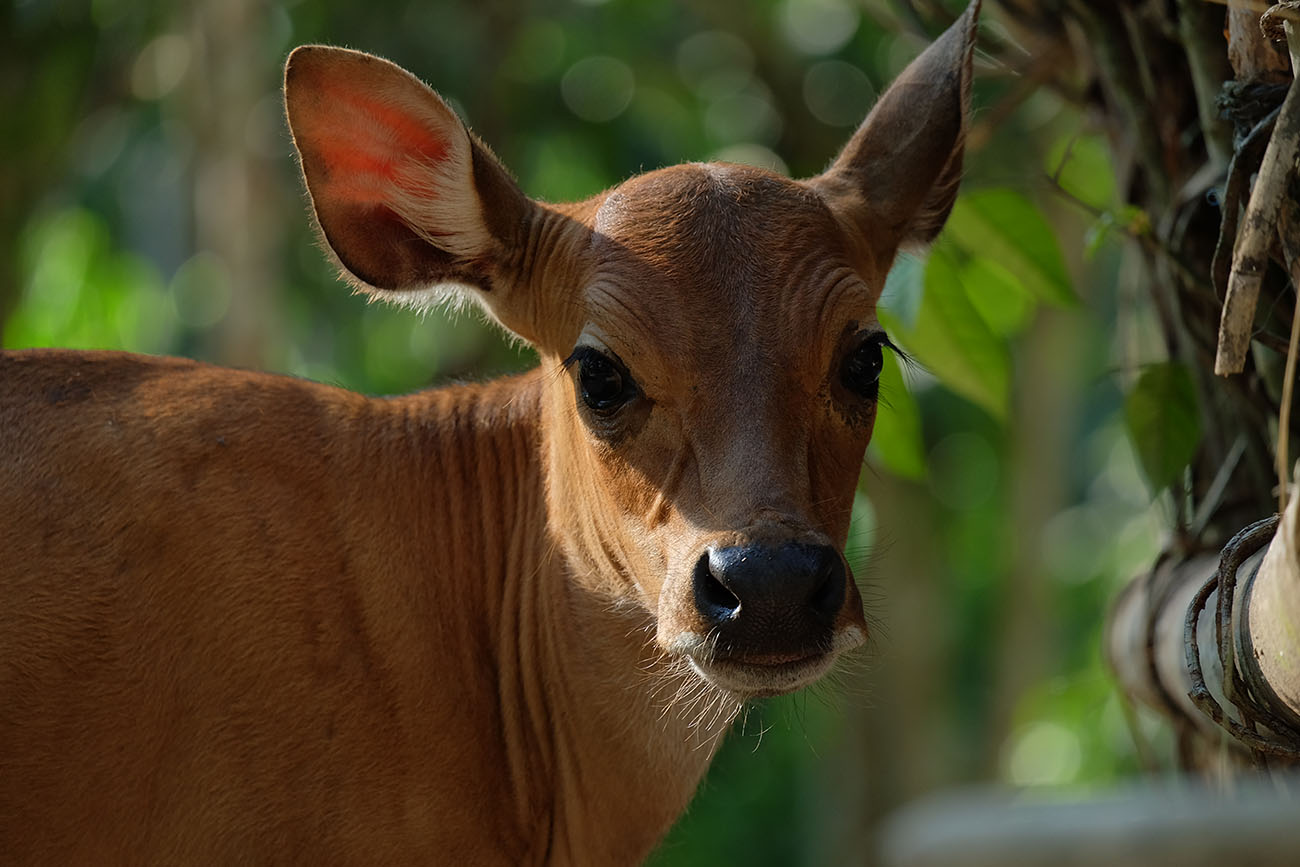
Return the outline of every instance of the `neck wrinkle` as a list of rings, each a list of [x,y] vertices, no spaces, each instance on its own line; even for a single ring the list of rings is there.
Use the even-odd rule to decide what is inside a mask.
[[[566,562],[552,522],[566,520],[566,513],[548,518],[542,373],[535,372],[482,385],[427,392],[410,398],[408,423],[434,428],[424,458],[432,460],[432,520],[422,522],[429,551],[455,585],[444,598],[482,612],[477,634],[459,638],[472,658],[464,660],[464,677],[495,679],[496,731],[486,727],[481,736],[498,739],[510,804],[501,810],[525,853],[519,863],[614,864],[641,862],[685,807],[738,708],[707,687],[682,663],[665,661],[653,643],[654,619],[642,606],[610,596],[609,581]]]
[[[565,395],[548,395],[542,400],[547,421],[542,439],[543,463],[548,474],[547,503],[554,555],[536,611],[542,616],[537,634],[546,643],[538,657],[546,662],[540,676],[548,686],[543,694],[555,706],[543,715],[549,728],[552,806],[550,862],[565,864],[629,864],[643,861],[687,805],[723,736],[739,709],[739,703],[706,684],[682,660],[667,660],[655,642],[655,619],[642,605],[629,577],[610,553],[621,546],[594,529],[594,517],[568,499],[584,497],[583,467],[568,462],[580,457],[559,438],[582,433],[566,426]]]
[[[428,515],[415,526],[425,537],[423,547],[443,586],[429,615],[457,634],[444,638],[457,648],[458,677],[479,685],[496,700],[478,720],[477,737],[488,743],[507,776],[503,792],[511,803],[499,812],[502,847],[527,853],[527,861],[540,860],[533,850],[545,851],[545,841],[535,842],[539,819],[550,812],[547,796],[551,774],[545,678],[539,665],[539,604],[549,583],[549,545],[545,522],[544,487],[539,448],[541,376],[537,371],[480,384],[432,390],[397,399],[404,405],[408,443],[417,444],[412,460],[423,469],[412,476],[423,479]],[[439,609],[452,604],[464,614],[450,617]]]

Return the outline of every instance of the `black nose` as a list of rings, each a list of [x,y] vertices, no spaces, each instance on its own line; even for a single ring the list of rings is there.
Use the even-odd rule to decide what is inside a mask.
[[[736,650],[751,649],[757,652],[774,652],[779,648],[806,648],[809,643],[824,639],[845,601],[846,575],[842,559],[831,546],[788,543],[774,546],[752,545],[711,549],[698,560],[694,573],[694,594],[696,607],[703,620]]]

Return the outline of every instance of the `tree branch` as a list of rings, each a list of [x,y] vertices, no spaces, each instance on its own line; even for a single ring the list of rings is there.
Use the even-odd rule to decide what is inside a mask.
[[[1277,236],[1278,209],[1295,167],[1297,149],[1300,145],[1300,77],[1295,77],[1281,108],[1260,168],[1237,239],[1220,324],[1218,353],[1215,363],[1215,373],[1224,376],[1242,371],[1248,349],[1260,287],[1268,261],[1269,250]],[[1288,34],[1293,26],[1287,21]]]

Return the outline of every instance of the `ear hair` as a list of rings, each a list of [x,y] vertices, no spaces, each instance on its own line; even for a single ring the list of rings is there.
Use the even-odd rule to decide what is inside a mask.
[[[462,127],[449,130],[447,159],[439,160],[408,158],[395,173],[386,193],[387,204],[416,234],[430,245],[462,259],[471,259],[483,255],[491,249],[493,241],[482,219],[466,219],[466,215],[477,215],[483,210],[473,183],[470,140],[466,130]]]
[[[873,246],[889,248],[890,254],[900,246],[924,246],[933,240],[951,212],[960,182],[971,91],[973,50],[981,0],[973,0],[960,18],[903,71],[883,95],[827,172],[806,182],[821,194],[829,206],[854,233]]]
[[[326,241],[353,282],[367,292],[446,295],[443,284],[463,284],[489,292],[493,269],[515,237],[531,206],[493,156],[474,138],[447,104],[414,76],[390,62],[359,52],[323,46],[303,46],[292,53],[286,65],[285,94],[288,119],[317,222]],[[484,184],[499,212],[489,219],[484,204]]]
[[[411,74],[388,61],[360,52],[324,46],[303,46],[289,55],[285,75],[286,112],[319,232],[350,283],[374,297],[423,309],[444,304],[460,305],[473,298],[508,329],[527,338],[534,332],[530,304],[522,295],[529,280],[521,250],[542,209],[524,195],[498,160],[466,127],[444,100]]]

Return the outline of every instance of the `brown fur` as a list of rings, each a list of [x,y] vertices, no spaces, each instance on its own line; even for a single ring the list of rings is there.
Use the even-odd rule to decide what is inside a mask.
[[[691,592],[691,568],[711,546],[796,543],[844,545],[852,496],[875,409],[845,393],[836,375],[851,336],[874,325],[875,304],[903,230],[950,206],[951,181],[895,152],[891,170],[923,178],[881,217],[852,177],[871,175],[852,155],[888,151],[868,122],[828,174],[803,184],[743,166],[685,165],[640,176],[583,204],[550,207],[526,200],[492,156],[422,84],[378,59],[319,47],[293,55],[288,105],[319,219],[341,262],[370,289],[396,296],[451,281],[541,353],[538,370],[497,382],[380,400],[289,378],[123,354],[41,350],[0,354],[0,850],[6,863],[632,863],[644,857],[684,807],[744,699],[805,684],[866,632],[853,586],[833,622],[834,646],[801,648],[816,664],[792,663],[764,648],[709,648]],[[354,80],[430,126],[394,133],[422,143],[424,162],[351,182],[340,178],[339,148],[312,82],[348,87]],[[932,119],[908,134],[942,138],[921,151],[957,165],[975,5],[952,37],[917,63],[945,71]],[[563,363],[576,344],[597,345],[625,362],[645,396],[614,421],[595,420],[579,403],[576,364]],[[456,186],[454,210],[383,191],[387,176],[427,179],[433,199]],[[348,198],[358,188],[382,204]]]

